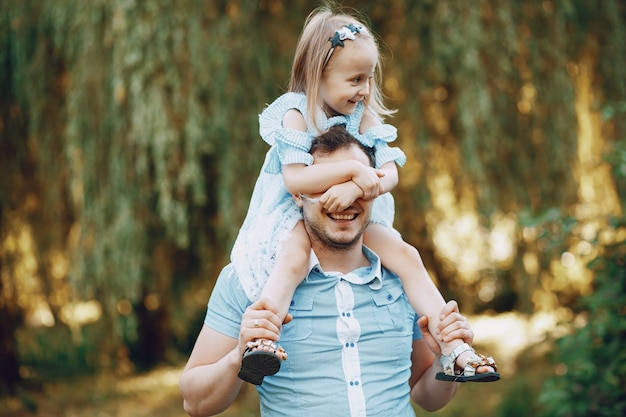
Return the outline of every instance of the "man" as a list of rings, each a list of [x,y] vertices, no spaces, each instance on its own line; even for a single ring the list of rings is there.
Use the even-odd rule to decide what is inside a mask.
[[[309,274],[296,290],[286,323],[280,322],[273,306],[263,299],[250,305],[231,265],[225,267],[218,279],[209,303],[206,319],[180,380],[185,409],[190,416],[205,416],[219,414],[232,404],[243,383],[237,376],[247,342],[262,338],[279,341],[289,354],[277,374],[265,378],[258,388],[262,416],[414,416],[410,398],[426,410],[436,410],[449,403],[459,384],[434,380],[436,373],[443,369],[437,357],[441,354],[438,344],[428,330],[426,317],[419,318],[419,329],[414,325],[417,318],[403,293],[399,278],[383,268],[378,257],[362,244],[362,235],[369,222],[373,201],[359,199],[341,213],[327,213],[317,199],[319,195],[294,195],[294,200],[303,210],[304,224],[311,240],[312,250]],[[353,159],[372,167],[373,154],[343,129],[332,129],[315,140],[313,147],[314,165]],[[470,344],[474,335],[453,301],[443,309],[439,336],[448,340],[460,338]]]

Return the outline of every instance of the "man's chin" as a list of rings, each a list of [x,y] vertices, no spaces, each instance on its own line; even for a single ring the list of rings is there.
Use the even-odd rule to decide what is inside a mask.
[[[344,237],[342,238],[331,238],[326,242],[328,246],[336,250],[348,250],[354,248],[360,241],[358,236],[348,238]]]

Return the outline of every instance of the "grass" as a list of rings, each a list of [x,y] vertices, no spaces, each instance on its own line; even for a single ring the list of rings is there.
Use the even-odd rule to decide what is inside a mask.
[[[101,375],[94,377],[83,377],[46,383],[36,389],[22,391],[17,397],[0,399],[0,417],[149,417],[186,417],[182,407],[182,400],[178,391],[178,378],[182,369],[177,367],[164,367],[145,374],[119,378],[109,375]],[[462,385],[453,401],[441,410],[430,414],[416,407],[416,417],[432,416],[451,417],[505,416],[510,417],[533,415],[533,401],[546,371],[545,362],[531,357],[520,367],[518,372],[495,383]],[[236,403],[220,416],[227,417],[259,417],[256,392],[253,387],[245,385]]]
[[[14,397],[0,399],[0,417],[186,417],[178,387],[178,381],[182,366],[164,366],[147,373],[122,377],[106,374],[91,376],[70,376],[57,380],[45,380],[37,386],[22,390]],[[444,409],[431,413],[416,408],[417,417],[435,416],[444,417],[518,417],[538,414],[535,402],[543,381],[552,368],[544,358],[549,347],[539,335],[544,331],[527,332],[523,337],[525,344],[513,338],[533,326],[522,326],[520,321],[513,317],[502,316],[499,320],[505,323],[498,327],[490,322],[485,325],[477,320],[471,324],[478,334],[486,336],[490,328],[500,342],[499,346],[492,344],[488,337],[477,351],[492,354],[497,358],[503,379],[495,383],[467,383],[461,385],[455,398]],[[226,412],[222,413],[221,417],[256,417],[260,416],[256,391],[251,385],[245,385],[237,400]],[[516,340],[517,350],[503,342]]]

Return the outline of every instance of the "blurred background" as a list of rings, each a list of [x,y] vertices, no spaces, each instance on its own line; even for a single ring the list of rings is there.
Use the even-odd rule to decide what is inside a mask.
[[[0,416],[185,416],[176,383],[201,326],[214,279],[227,261],[267,148],[258,133],[258,113],[286,90],[295,46],[304,21],[319,2],[296,0],[143,0],[0,0],[0,371]],[[432,276],[447,299],[456,299],[475,330],[478,350],[496,356],[504,379],[496,384],[464,384],[454,402],[435,414],[417,410],[418,416],[626,416],[626,217],[626,4],[621,0],[486,0],[346,1],[341,4],[361,12],[379,38],[385,58],[383,85],[388,105],[399,110],[389,122],[399,128],[398,144],[409,157],[396,190],[396,228],[420,251]],[[247,386],[227,416],[258,416],[255,390]]]

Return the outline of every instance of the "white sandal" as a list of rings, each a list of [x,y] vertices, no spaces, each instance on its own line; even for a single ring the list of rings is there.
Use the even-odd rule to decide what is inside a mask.
[[[500,375],[497,371],[497,366],[495,360],[491,357],[487,357],[477,353],[467,343],[463,343],[455,348],[449,355],[441,355],[440,360],[445,372],[439,372],[436,376],[437,380],[456,382],[491,382],[500,380]],[[458,356],[467,351],[471,351],[473,354],[466,363],[464,368],[457,373],[456,362]],[[489,366],[493,368],[495,372],[476,373],[477,368],[482,366]]]

